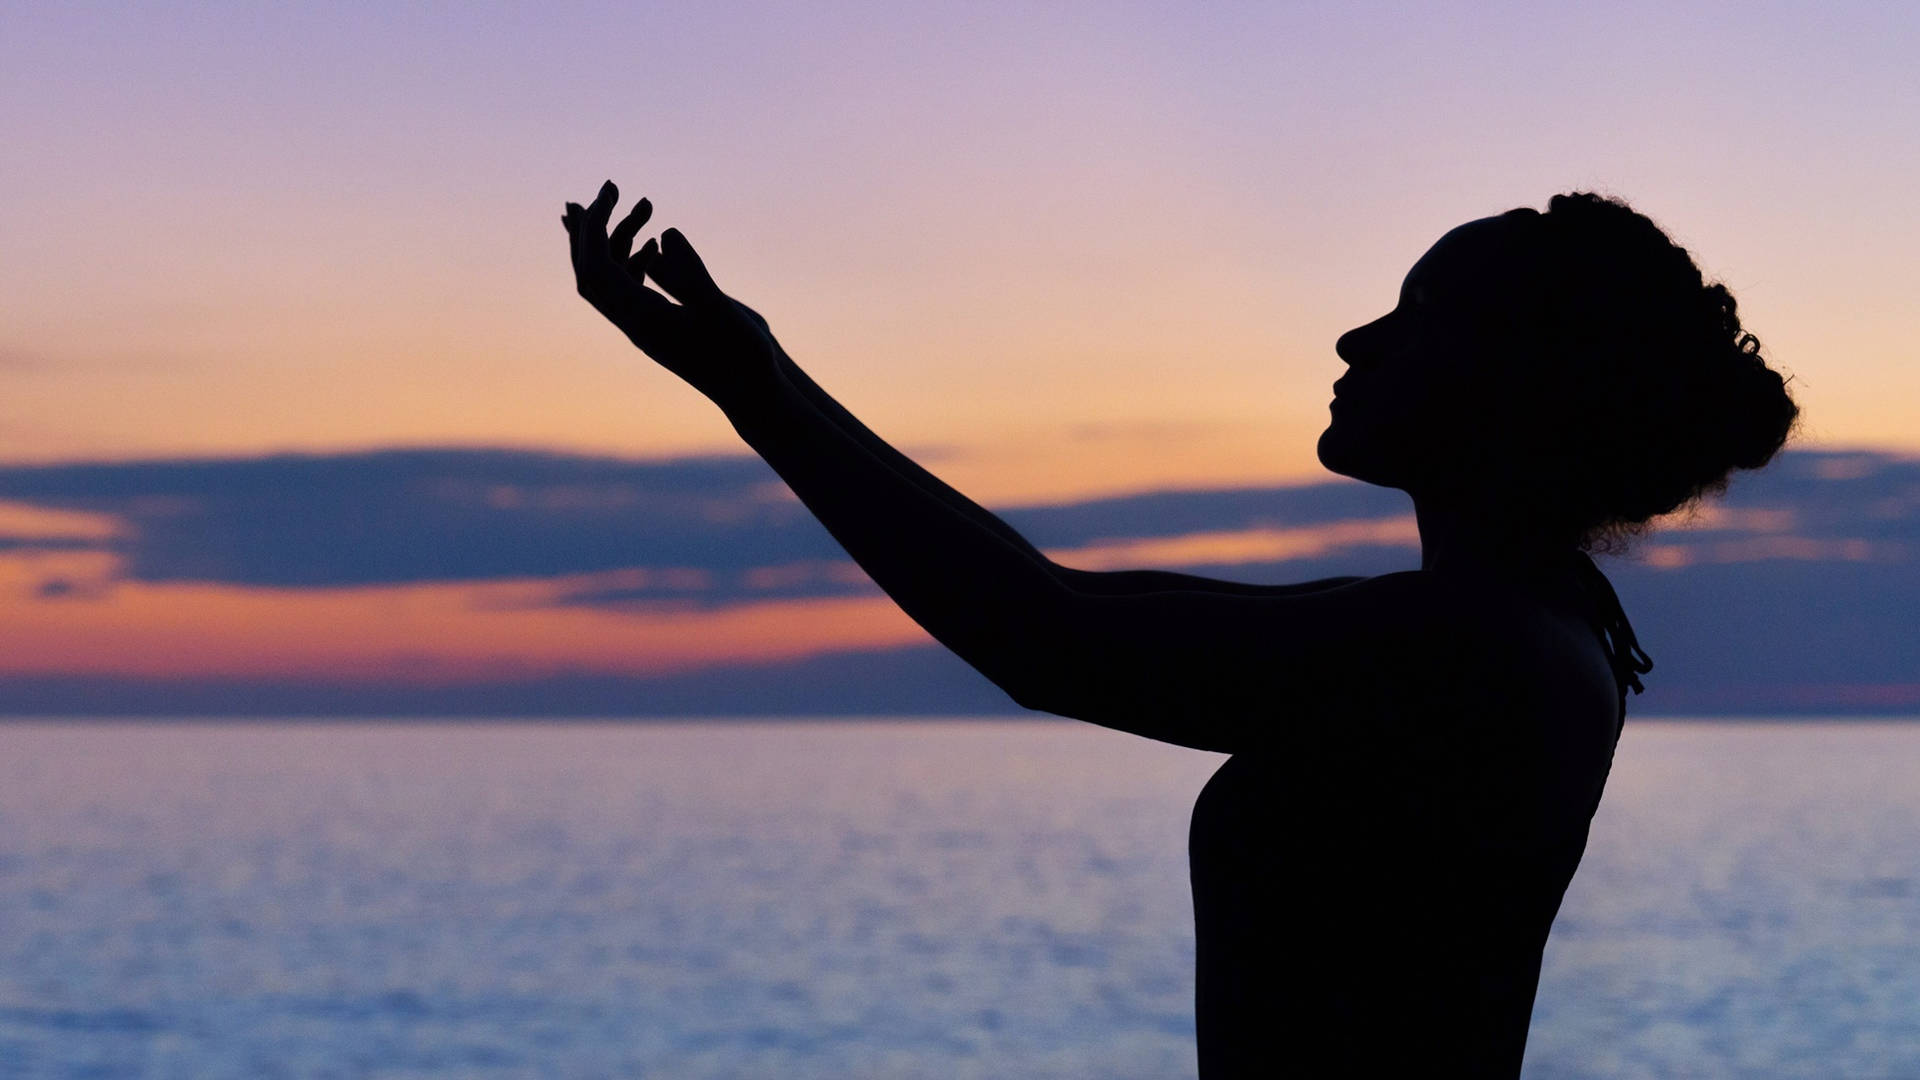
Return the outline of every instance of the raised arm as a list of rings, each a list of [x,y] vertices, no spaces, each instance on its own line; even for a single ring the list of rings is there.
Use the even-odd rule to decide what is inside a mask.
[[[1092,594],[1114,596],[1175,590],[1216,592],[1243,595],[1293,595],[1357,582],[1360,577],[1340,577],[1287,585],[1260,585],[1159,570],[1088,571],[1062,566],[1052,561],[1005,521],[949,485],[880,438],[813,381],[783,349],[779,352],[779,368],[796,391],[840,430],[891,469],[955,511],[1031,554],[1072,589]],[[756,313],[751,313],[764,330],[768,324]]]
[[[686,239],[672,229],[631,257],[626,254],[646,210],[638,207],[608,236],[607,223],[617,193],[610,182],[588,208],[570,206],[567,218],[578,290],[649,355],[718,405],[750,447],[760,454],[864,570],[923,628],[1020,701],[1045,660],[1042,642],[1061,633],[1074,596],[1044,557],[1006,528],[990,526],[888,464],[801,393],[783,369],[782,353],[760,319],[719,290]],[[677,302],[644,287],[628,270],[635,262]]]
[[[1000,518],[955,489],[880,438],[813,381],[782,348],[779,352],[779,370],[802,398],[847,436],[888,467],[929,495],[946,504],[950,509],[998,535],[1007,542],[1026,551],[1034,558],[1058,570],[1064,570],[1049,560],[1023,536]]]
[[[1244,595],[1294,595],[1361,581],[1359,577],[1341,577],[1281,585],[1261,585],[1159,570],[1090,571],[1057,565],[1004,520],[958,491],[882,439],[822,388],[775,342],[778,369],[799,396],[844,434],[893,471],[957,513],[1030,554],[1073,589],[1099,595],[1123,595],[1174,590],[1205,591]],[[629,247],[637,230],[645,224],[652,207],[642,199],[616,228],[611,242]],[[651,241],[628,260],[629,275],[640,280],[658,254],[658,246]],[[768,322],[745,304],[738,305],[772,340]]]
[[[1176,575],[1134,577],[1149,586],[1135,593],[1087,590],[1001,523],[905,461],[835,406],[829,409],[800,389],[764,322],[719,290],[684,237],[671,229],[629,257],[640,210],[606,233],[615,192],[609,184],[589,208],[570,206],[567,218],[579,291],[649,355],[718,404],[746,442],[768,462],[865,571],[923,628],[1023,704],[1190,746],[1228,750],[1247,743],[1249,718],[1284,711],[1284,699],[1350,689],[1355,681],[1342,661],[1405,635],[1417,622],[1400,617],[1393,587],[1321,590],[1303,595],[1264,595],[1178,588]],[[637,264],[676,301],[646,288],[629,271]],[[1364,595],[1330,604],[1316,600],[1358,590]]]

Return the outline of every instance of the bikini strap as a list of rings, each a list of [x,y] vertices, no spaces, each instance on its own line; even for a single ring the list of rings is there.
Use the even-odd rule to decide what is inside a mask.
[[[1640,676],[1651,671],[1654,663],[1639,644],[1631,625],[1609,580],[1586,553],[1580,551],[1576,557],[1578,573],[1582,586],[1591,599],[1595,618],[1594,623],[1619,687],[1622,721],[1624,721],[1626,696],[1629,688],[1637,695],[1645,691]]]

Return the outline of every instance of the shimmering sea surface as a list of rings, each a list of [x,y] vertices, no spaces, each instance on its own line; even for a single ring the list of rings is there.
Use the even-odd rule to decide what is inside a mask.
[[[1067,722],[899,722],[744,724],[0,724],[0,1078],[909,1078],[1175,1078],[1192,1076],[1191,929],[1184,849],[1190,801],[1220,759]],[[1920,725],[1632,722],[1588,851],[1550,942],[1528,1055],[1527,1077],[1920,1078]]]

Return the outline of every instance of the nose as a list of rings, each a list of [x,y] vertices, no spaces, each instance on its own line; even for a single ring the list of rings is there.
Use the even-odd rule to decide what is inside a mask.
[[[1337,340],[1335,346],[1336,354],[1350,367],[1354,362],[1354,342],[1360,328],[1356,328],[1343,333]]]
[[[1363,360],[1376,331],[1385,320],[1384,316],[1373,321],[1345,332],[1337,339],[1335,347],[1336,354],[1350,367]]]

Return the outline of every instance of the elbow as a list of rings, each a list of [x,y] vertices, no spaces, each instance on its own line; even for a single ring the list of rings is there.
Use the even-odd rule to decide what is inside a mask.
[[[1044,663],[1036,653],[1028,653],[1015,662],[987,673],[989,678],[1018,705],[1025,709],[1081,720],[1100,709],[1096,695],[1089,692],[1096,684],[1089,681],[1082,670],[1059,656],[1050,654]]]
[[[1045,680],[1031,663],[1012,658],[1003,662],[972,662],[972,666],[1003,692],[1019,707],[1038,712],[1055,712],[1057,694],[1049,690]]]
[[[995,682],[1018,707],[1032,711],[1061,714],[1059,710],[1051,705],[1051,698],[1037,692],[1035,688],[1025,684],[1011,684],[1004,682]]]
[[[976,605],[962,626],[949,625],[935,637],[1024,709],[1068,715],[1086,666],[1077,644],[1087,636],[1078,594],[1058,582],[1054,587],[1022,594],[1018,603]]]
[[[1055,659],[1031,642],[1017,643],[1004,640],[987,649],[955,650],[971,667],[1002,691],[1018,706],[1028,710],[1065,715],[1066,697],[1061,671],[1051,661]]]

